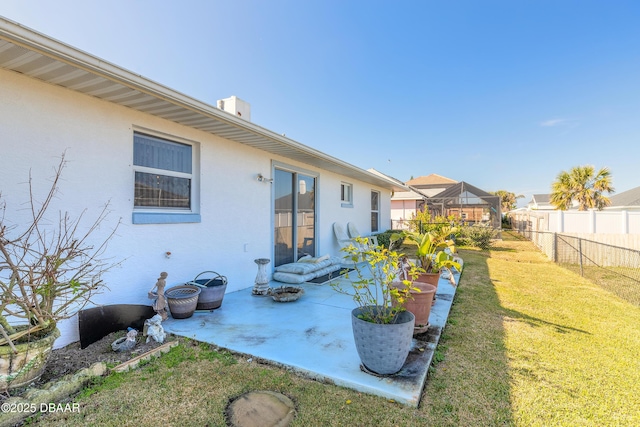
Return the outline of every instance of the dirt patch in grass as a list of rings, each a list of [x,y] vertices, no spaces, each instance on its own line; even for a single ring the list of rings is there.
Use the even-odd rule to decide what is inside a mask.
[[[49,382],[60,379],[66,375],[73,374],[98,362],[104,362],[111,368],[162,345],[152,339],[146,342],[147,337],[138,336],[135,347],[131,351],[116,352],[112,350],[111,345],[117,339],[125,336],[125,331],[119,331],[110,334],[83,349],[80,348],[80,342],[76,342],[59,349],[53,350],[41,378],[32,384],[31,388],[38,388]],[[13,390],[11,395],[16,396],[21,395],[26,389]],[[165,342],[175,339],[175,337],[167,335]]]

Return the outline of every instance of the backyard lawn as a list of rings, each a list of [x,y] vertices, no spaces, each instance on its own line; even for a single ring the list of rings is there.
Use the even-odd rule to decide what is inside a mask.
[[[286,394],[296,403],[297,414],[293,426],[577,426],[628,426],[640,424],[640,309],[580,277],[551,263],[527,241],[512,239],[507,235],[489,251],[461,250],[465,267],[448,322],[435,357],[436,362],[426,384],[419,408],[410,408],[388,400],[300,377],[284,369],[261,364],[200,343],[184,340],[169,353],[133,372],[111,375],[90,386],[71,400],[80,404],[80,412],[51,414],[40,419],[43,425],[64,426],[106,425],[134,425],[138,427],[164,425],[225,426],[225,406],[232,399],[252,390],[269,390]]]

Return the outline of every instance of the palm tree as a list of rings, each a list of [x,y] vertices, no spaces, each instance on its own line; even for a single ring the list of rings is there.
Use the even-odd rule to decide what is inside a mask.
[[[596,174],[594,167],[590,165],[573,167],[569,172],[563,171],[558,174],[556,181],[552,183],[552,190],[550,201],[557,209],[566,210],[570,208],[574,202],[577,202],[580,211],[585,211],[590,208],[602,209],[610,204],[609,198],[603,195],[604,192],[613,193],[612,180],[611,173],[607,167],[603,167]]]
[[[499,191],[489,193],[498,196],[499,196],[501,200],[501,212],[505,213],[516,208],[517,206],[517,199],[524,198],[524,195],[516,195],[515,193],[504,190],[497,190]]]

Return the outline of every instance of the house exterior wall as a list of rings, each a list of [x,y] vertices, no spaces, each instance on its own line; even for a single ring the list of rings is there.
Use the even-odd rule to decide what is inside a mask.
[[[366,183],[332,174],[324,174],[321,178],[320,192],[322,196],[321,200],[320,221],[322,225],[318,230],[320,241],[327,243],[319,248],[318,255],[323,255],[328,253],[339,254],[340,247],[337,243],[333,230],[332,223],[337,222],[342,224],[345,230],[348,222],[353,222],[364,237],[372,234],[371,225],[371,191],[380,191],[379,228],[378,232],[386,231],[391,221],[390,212],[390,203],[391,191],[372,186]],[[353,207],[343,207],[340,198],[340,186],[342,182],[353,184]]]
[[[96,240],[107,235],[121,220],[116,236],[110,241],[106,256],[123,261],[121,267],[112,270],[103,277],[109,289],[94,299],[97,304],[150,304],[147,294],[161,271],[168,271],[167,287],[183,283],[205,270],[213,270],[228,277],[227,293],[253,286],[257,270],[253,259],[265,257],[273,258],[273,231],[272,186],[256,180],[256,174],[272,172],[275,161],[318,173],[318,253],[338,253],[331,226],[334,221],[355,221],[363,234],[369,230],[370,185],[350,179],[354,186],[354,208],[347,210],[340,207],[340,182],[346,179],[340,175],[275,156],[253,148],[159,118],[0,69],[0,125],[2,131],[2,167],[0,171],[0,190],[7,205],[6,219],[22,225],[28,220],[28,210],[20,209],[28,199],[28,177],[31,170],[36,196],[44,196],[63,151],[67,164],[62,175],[59,193],[48,212],[54,223],[59,212],[68,211],[74,218],[84,211],[87,221],[96,218],[105,203],[109,201],[111,213],[95,235]],[[147,130],[171,138],[193,142],[198,147],[193,181],[199,181],[199,211],[202,222],[175,224],[132,224],[134,185],[133,154],[133,134],[134,130]],[[55,343],[59,347],[77,340],[76,318],[60,324],[62,335]],[[389,222],[390,191],[376,188],[381,194],[381,224]]]

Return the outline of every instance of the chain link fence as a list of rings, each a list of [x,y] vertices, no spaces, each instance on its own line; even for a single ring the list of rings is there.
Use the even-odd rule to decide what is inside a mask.
[[[640,251],[606,244],[564,234],[520,229],[515,231],[530,240],[544,253],[557,264],[582,276],[635,305],[640,306]]]

